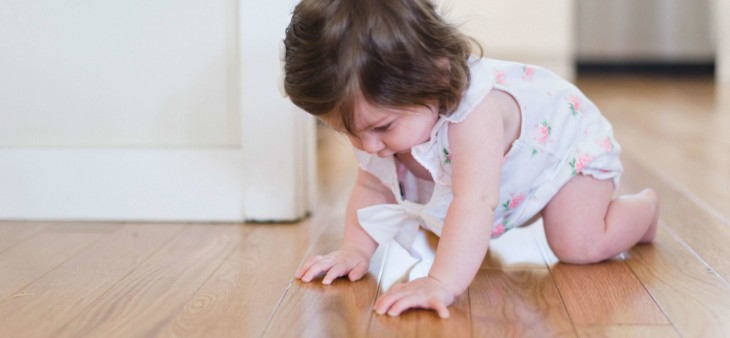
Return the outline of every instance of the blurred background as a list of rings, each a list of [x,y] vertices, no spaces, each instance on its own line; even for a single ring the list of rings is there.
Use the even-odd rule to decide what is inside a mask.
[[[313,121],[294,108],[276,89],[280,73],[279,43],[295,1],[188,0],[77,2],[0,0],[0,219],[194,220],[199,221],[295,220],[306,214],[314,203],[315,131]],[[711,77],[719,85],[730,83],[730,3],[725,0],[512,0],[443,0],[438,3],[446,16],[482,43],[486,56],[532,63],[547,67],[570,79],[592,72],[654,73]]]

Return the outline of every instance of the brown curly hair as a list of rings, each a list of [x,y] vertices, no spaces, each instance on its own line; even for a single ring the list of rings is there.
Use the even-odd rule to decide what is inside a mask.
[[[379,107],[402,107],[423,106],[437,101],[439,114],[450,114],[457,106],[470,80],[468,61],[471,51],[470,39],[444,20],[437,12],[432,0],[303,0],[295,7],[291,21],[286,30],[285,47],[285,91],[295,105],[316,116],[336,112],[342,120],[342,125],[348,133],[354,133],[354,107],[359,98]]]

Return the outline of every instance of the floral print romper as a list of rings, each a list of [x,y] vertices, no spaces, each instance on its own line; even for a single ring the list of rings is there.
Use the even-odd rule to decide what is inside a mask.
[[[497,237],[513,227],[522,225],[539,213],[556,194],[561,187],[578,174],[589,175],[602,180],[611,179],[617,188],[623,168],[619,160],[620,148],[614,138],[611,125],[600,113],[596,106],[573,85],[554,74],[539,67],[504,61],[471,58],[470,63],[471,83],[457,109],[450,116],[442,115],[434,126],[430,140],[411,149],[413,157],[432,174],[433,182],[417,178],[393,157],[381,158],[355,149],[355,154],[361,169],[373,174],[392,190],[398,204],[376,205],[358,210],[358,218],[363,227],[380,245],[394,239],[415,256],[419,256],[411,247],[420,226],[440,235],[447,209],[452,201],[450,155],[448,139],[449,126],[463,121],[492,89],[497,89],[510,94],[518,103],[521,113],[521,132],[504,158],[500,187],[500,204],[495,211],[492,237]]]

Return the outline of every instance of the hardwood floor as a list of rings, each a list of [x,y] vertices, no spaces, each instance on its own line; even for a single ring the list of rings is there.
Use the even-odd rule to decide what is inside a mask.
[[[371,263],[371,273],[359,282],[337,280],[330,286],[293,280],[293,273],[305,257],[337,248],[341,237],[344,206],[356,167],[346,141],[323,128],[320,132],[320,206],[309,219],[296,224],[187,224],[0,222],[0,337],[556,337],[729,337],[730,327],[730,88],[716,88],[710,78],[677,79],[656,77],[594,76],[580,78],[578,84],[611,120],[624,151],[623,159],[626,170],[620,191],[631,192],[650,186],[659,192],[662,202],[659,232],[654,244],[638,246],[610,261],[586,267],[560,264],[547,246],[541,222],[511,231],[493,242],[477,278],[451,309],[452,317],[443,321],[430,311],[412,310],[397,318],[376,315],[371,309],[377,296],[395,282],[424,275],[432,255],[417,263],[396,245],[380,249]],[[424,250],[433,249],[438,239],[423,232],[416,243]]]

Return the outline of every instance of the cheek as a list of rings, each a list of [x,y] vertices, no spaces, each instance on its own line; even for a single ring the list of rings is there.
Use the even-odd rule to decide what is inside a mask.
[[[356,137],[351,135],[347,134],[347,136],[350,142],[355,148],[359,150],[363,150],[362,143],[359,138]]]

